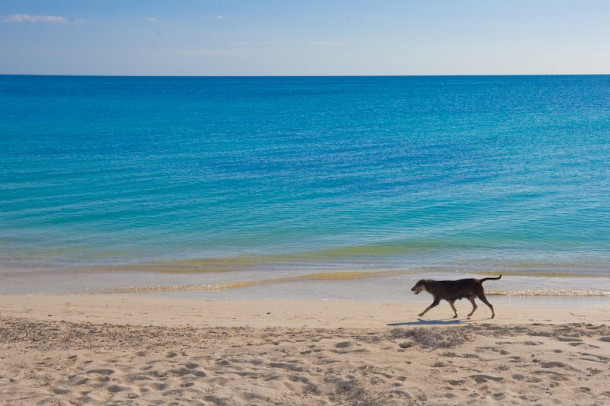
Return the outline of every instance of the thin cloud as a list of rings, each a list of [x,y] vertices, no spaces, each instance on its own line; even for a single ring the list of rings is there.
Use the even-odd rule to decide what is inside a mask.
[[[234,45],[242,47],[258,47],[273,46],[281,44],[281,42],[275,41],[237,41],[239,42],[234,42]]]
[[[15,15],[0,16],[0,22],[11,23],[46,23],[63,24],[71,22],[69,19],[64,17],[58,16],[41,15],[19,14],[13,14]]]
[[[177,51],[174,53],[178,55],[189,56],[217,56],[228,55],[232,54],[236,50],[224,50],[209,49],[205,50],[191,50],[181,51]]]
[[[147,21],[152,22],[157,22],[158,20],[157,18],[151,17],[147,19],[149,20]]]
[[[310,41],[309,44],[315,46],[341,46],[346,45],[342,42],[326,41]]]

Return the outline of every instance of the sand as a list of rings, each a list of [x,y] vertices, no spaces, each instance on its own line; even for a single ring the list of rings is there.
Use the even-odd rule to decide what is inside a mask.
[[[0,404],[78,404],[335,405],[412,405],[533,404],[599,405],[610,404],[610,305],[564,307],[496,305],[496,319],[489,320],[489,310],[481,306],[473,318],[449,319],[453,312],[445,302],[418,321],[417,315],[425,306],[420,303],[383,303],[255,300],[183,300],[167,298],[110,295],[90,296],[0,296]],[[468,302],[457,306],[463,316],[470,310]]]

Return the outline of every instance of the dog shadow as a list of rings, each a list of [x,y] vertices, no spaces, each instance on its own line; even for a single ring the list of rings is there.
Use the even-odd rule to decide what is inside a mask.
[[[424,320],[420,318],[416,321],[410,322],[406,322],[390,323],[386,325],[393,327],[400,326],[412,326],[433,325],[437,325],[441,326],[448,325],[453,325],[469,323],[471,320],[448,319],[440,320]]]

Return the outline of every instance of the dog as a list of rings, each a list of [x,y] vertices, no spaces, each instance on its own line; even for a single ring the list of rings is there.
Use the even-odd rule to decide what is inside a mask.
[[[448,281],[439,281],[428,279],[423,279],[418,281],[411,290],[416,294],[426,291],[433,295],[433,303],[417,316],[421,317],[439,304],[441,300],[445,300],[449,303],[455,314],[453,318],[458,318],[457,310],[454,305],[454,301],[464,298],[469,299],[473,307],[471,313],[467,316],[469,319],[478,307],[474,300],[476,296],[491,309],[492,314],[491,319],[495,317],[494,309],[485,296],[482,283],[488,280],[499,280],[503,275],[494,278],[472,279],[464,279]]]

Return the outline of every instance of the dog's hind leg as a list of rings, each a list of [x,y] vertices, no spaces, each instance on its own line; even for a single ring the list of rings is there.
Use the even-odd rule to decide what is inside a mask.
[[[466,316],[469,318],[470,318],[477,308],[478,307],[475,301],[475,300],[474,296],[467,297],[470,301],[473,307],[472,311]]]
[[[448,301],[450,305],[453,310],[455,315],[454,314],[453,318],[457,318],[458,316],[457,311],[454,305],[454,302],[456,301]]]
[[[476,292],[478,298],[489,307],[492,313],[491,319],[492,317],[492,320],[495,316],[494,308],[493,307],[489,302],[482,291],[480,292]]]
[[[431,309],[435,307],[440,303],[440,299],[437,299],[435,298],[432,304],[426,308],[423,312],[418,315],[420,317],[421,317]]]

